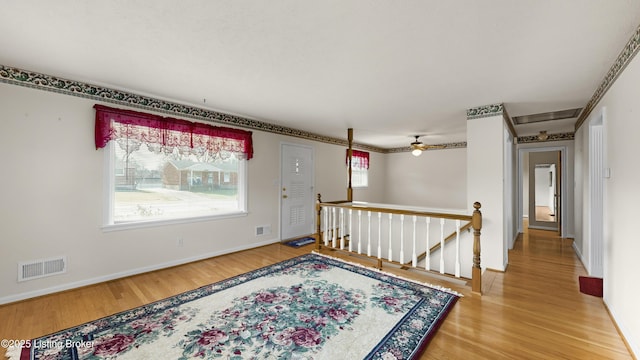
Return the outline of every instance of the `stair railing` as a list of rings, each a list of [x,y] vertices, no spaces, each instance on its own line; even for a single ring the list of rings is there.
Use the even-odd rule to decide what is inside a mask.
[[[428,271],[437,271],[441,274],[470,279],[473,293],[481,294],[480,238],[482,225],[481,203],[475,202],[472,215],[438,212],[424,211],[407,207],[362,203],[344,200],[323,202],[319,193],[316,202],[317,218],[316,250],[320,251],[324,248],[352,253],[376,261],[376,267],[381,270],[383,263],[394,264],[404,268],[408,267]],[[462,234],[468,228],[473,228],[473,235],[466,237]],[[432,256],[439,251],[439,258],[434,263]],[[450,243],[455,243],[455,249],[448,250]],[[460,248],[466,244],[465,250]]]

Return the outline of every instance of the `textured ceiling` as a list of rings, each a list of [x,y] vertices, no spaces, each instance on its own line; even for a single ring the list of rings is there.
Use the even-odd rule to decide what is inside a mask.
[[[277,0],[265,1],[153,0],[143,1],[29,0],[25,1],[0,1],[0,64],[124,90],[338,138],[346,138],[346,128],[353,127],[355,142],[381,147],[406,147],[418,133],[427,144],[466,141],[466,109],[502,102],[512,117],[585,106],[640,23],[640,0],[526,0],[321,1]],[[575,119],[516,126],[519,136],[534,134],[543,129],[552,132],[572,132]]]

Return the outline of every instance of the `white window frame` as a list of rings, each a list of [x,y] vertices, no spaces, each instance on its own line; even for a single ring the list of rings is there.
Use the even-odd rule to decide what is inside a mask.
[[[248,182],[248,171],[247,160],[243,160],[239,162],[238,177],[238,202],[241,208],[236,211],[223,214],[171,219],[140,221],[135,221],[123,223],[114,223],[115,170],[114,153],[114,142],[110,141],[103,150],[104,156],[103,160],[105,165],[103,174],[104,182],[103,192],[104,196],[103,223],[102,230],[106,232],[111,231],[126,230],[133,229],[154,227],[166,225],[199,222],[241,217],[247,216],[248,212],[247,200]]]

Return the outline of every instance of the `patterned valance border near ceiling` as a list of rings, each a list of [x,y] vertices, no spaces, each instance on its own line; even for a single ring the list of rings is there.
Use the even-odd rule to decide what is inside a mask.
[[[270,124],[262,121],[181,104],[123,91],[61,78],[39,73],[6,66],[0,64],[0,82],[89,99],[157,112],[209,122],[218,123],[249,129],[312,140],[347,147],[349,142],[345,139],[341,139],[324,136],[292,128]],[[364,144],[353,144],[353,147],[371,151],[384,153],[388,150]]]
[[[605,77],[581,113],[576,123],[575,129],[578,130],[588,117],[597,104],[622,72],[640,50],[640,24],[616,59],[614,63],[605,76]]]
[[[555,134],[548,134],[546,140],[539,140],[538,135],[528,136],[517,137],[517,143],[520,144],[528,143],[545,142],[555,141],[574,140],[575,138],[575,133],[559,133]]]
[[[429,148],[424,151],[433,151],[447,149],[458,149],[467,147],[467,142],[455,142],[457,143],[437,144],[428,144],[434,146],[433,148]],[[386,149],[384,153],[392,153],[411,152],[412,148],[410,146],[406,147]]]
[[[491,105],[487,105],[474,108],[467,110],[467,120],[496,116],[504,116],[504,104],[493,104]]]

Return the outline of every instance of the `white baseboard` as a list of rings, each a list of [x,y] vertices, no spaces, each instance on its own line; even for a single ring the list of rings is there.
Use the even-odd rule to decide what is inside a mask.
[[[603,298],[605,305],[615,324],[631,351],[635,359],[637,359],[637,356],[640,355],[640,344],[633,341],[634,339],[630,336],[627,335],[631,333],[625,325],[623,318],[617,316],[613,308],[608,305],[607,300]]]
[[[254,243],[250,245],[240,246],[223,250],[202,254],[195,256],[171,261],[163,263],[129,270],[84,280],[59,285],[43,289],[16,294],[3,297],[0,297],[0,305],[32,298],[36,297],[96,284],[112,280],[175,266],[223,255],[281,242],[279,239],[271,239],[257,243]]]
[[[583,255],[580,249],[576,246],[576,242],[574,241],[572,245],[572,247],[574,250],[579,259],[583,265],[585,269],[588,269],[587,265],[584,260],[583,257]]]

